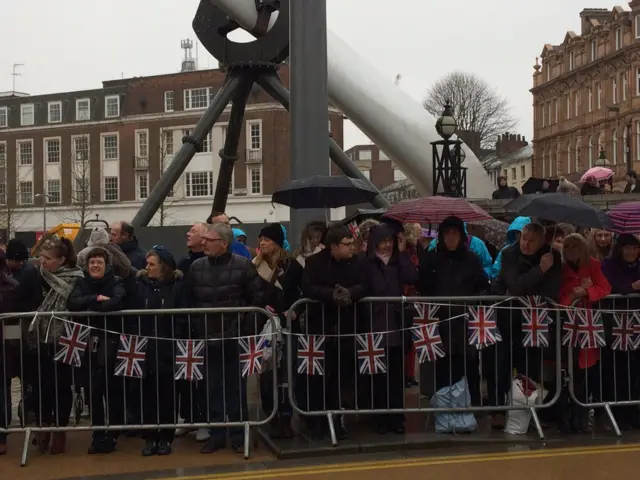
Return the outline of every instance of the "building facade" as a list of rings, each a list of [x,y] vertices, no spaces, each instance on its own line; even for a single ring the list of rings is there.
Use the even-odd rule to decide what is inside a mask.
[[[0,228],[16,231],[39,231],[46,227],[98,217],[109,222],[131,219],[181,146],[182,137],[193,129],[224,80],[224,74],[218,70],[198,70],[173,74],[105,81],[101,89],[33,96],[10,94],[0,95],[0,224]],[[289,179],[290,165],[289,117],[285,109],[256,86],[252,92],[247,106],[230,193],[227,212],[245,222],[288,221],[289,208],[271,204],[271,192]],[[203,152],[196,154],[152,223],[166,225],[187,224],[204,220],[210,212],[220,164],[219,151],[224,143],[230,110],[228,106],[203,145]],[[329,132],[340,146],[343,141],[343,117],[337,109],[330,108]],[[280,72],[284,83],[288,85],[288,71],[285,66]]]
[[[534,107],[533,176],[547,178],[582,172],[595,165],[605,165],[614,170],[617,178],[621,178],[627,170],[640,167],[640,0],[629,1],[629,9],[617,6],[612,9],[586,9],[581,12],[581,34],[569,31],[560,45],[545,45],[541,55],[541,64],[536,61],[532,90]],[[601,151],[606,160],[599,160]]]
[[[371,182],[375,186],[381,190],[397,181],[403,181],[407,178],[404,174],[385,153],[373,144],[362,144],[353,146],[345,152],[348,156]],[[334,165],[333,172],[338,173],[337,169]]]
[[[524,136],[515,134],[505,133],[496,141],[495,152],[486,158],[484,163],[493,183],[497,185],[498,176],[503,176],[507,178],[507,182],[509,186],[515,187],[521,190],[523,185],[532,175],[532,170],[533,148],[526,140]]]

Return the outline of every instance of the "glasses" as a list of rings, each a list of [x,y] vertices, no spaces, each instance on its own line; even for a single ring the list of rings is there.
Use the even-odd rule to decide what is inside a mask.
[[[211,242],[222,241],[222,239],[220,238],[203,237],[201,238],[205,241]]]
[[[340,244],[345,246],[349,248],[355,248],[355,242],[340,242]]]

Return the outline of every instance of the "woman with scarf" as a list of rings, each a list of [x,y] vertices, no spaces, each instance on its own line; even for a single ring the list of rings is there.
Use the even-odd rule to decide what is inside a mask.
[[[295,254],[295,258],[303,268],[305,267],[306,259],[310,256],[319,252],[325,247],[322,243],[326,232],[326,227],[324,223],[320,222],[310,222],[303,231],[301,235],[300,251]]]
[[[605,230],[594,230],[588,235],[591,256],[602,262],[606,258],[610,255],[613,248],[613,236],[612,232]]]
[[[54,358],[59,347],[58,341],[65,328],[64,321],[53,318],[48,312],[63,312],[67,310],[67,302],[77,281],[83,278],[83,271],[76,266],[76,255],[72,242],[65,238],[44,241],[41,248],[39,274],[41,281],[41,299],[38,311],[43,315],[36,315],[29,328],[33,339],[39,347],[38,381],[34,383],[34,397],[39,403],[36,413],[38,427],[47,427],[51,426],[64,427],[68,426],[73,402],[72,389],[72,367],[64,363],[55,361]],[[66,450],[66,434],[58,431],[52,435],[48,432],[37,432],[36,437],[37,445],[42,453],[61,454]]]
[[[295,302],[301,298],[301,289],[303,269],[299,262],[289,257],[284,249],[285,238],[281,224],[273,223],[264,227],[259,234],[259,245],[260,253],[253,261],[259,275],[265,282],[267,291],[265,296],[268,309],[278,315],[282,324],[289,322],[290,330],[294,333],[300,333],[300,327],[295,317],[287,319],[288,310]],[[277,389],[279,398],[278,415],[272,422],[270,434],[272,438],[293,438],[293,432],[291,422],[293,411],[289,401],[288,393],[285,385],[287,376],[286,361],[286,355],[284,352],[278,366],[278,358],[272,358],[272,368],[279,368]],[[268,416],[274,410],[273,369],[260,374],[260,387],[262,408]],[[297,346],[297,335],[293,341],[294,353]]]

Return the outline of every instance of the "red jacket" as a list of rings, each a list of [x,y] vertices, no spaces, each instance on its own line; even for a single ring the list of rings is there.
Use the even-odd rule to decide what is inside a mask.
[[[574,301],[573,291],[576,287],[580,287],[583,279],[590,278],[593,285],[587,289],[587,297],[583,297],[580,301],[579,305],[583,308],[589,308],[593,302],[597,302],[611,293],[611,286],[606,278],[602,273],[600,261],[591,257],[587,264],[580,267],[577,271],[566,265],[563,266],[563,279],[559,299],[560,305],[572,305]],[[590,348],[579,351],[579,367],[584,368],[592,366],[599,360],[599,349],[595,348]]]

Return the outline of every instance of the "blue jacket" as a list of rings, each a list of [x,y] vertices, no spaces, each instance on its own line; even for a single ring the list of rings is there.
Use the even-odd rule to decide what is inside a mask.
[[[469,236],[469,250],[475,253],[480,258],[485,274],[488,278],[492,278],[491,276],[493,265],[493,260],[485,244],[481,239],[474,236]],[[429,251],[435,250],[437,245],[438,240],[436,237],[430,244],[428,250]],[[467,226],[465,222],[465,233]]]
[[[239,242],[235,241],[235,238],[234,241],[231,247],[231,251],[232,253],[246,258],[250,260],[252,259],[251,255],[247,247],[243,244]]]
[[[497,256],[495,261],[491,269],[491,273],[489,278],[492,280],[496,278],[500,272],[502,255],[503,250],[509,246],[513,245],[516,241],[516,232],[521,232],[523,228],[531,222],[531,217],[524,217],[520,216],[515,219],[510,225],[507,231],[507,244],[501,250]]]

